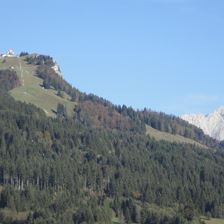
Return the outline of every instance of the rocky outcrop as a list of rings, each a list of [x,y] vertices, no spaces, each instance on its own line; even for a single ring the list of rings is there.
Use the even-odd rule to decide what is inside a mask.
[[[186,114],[181,116],[182,119],[188,121],[189,123],[194,125],[200,128],[204,131],[204,133],[218,140],[224,140],[224,107],[220,107],[220,108],[214,111],[214,112],[207,115],[199,114]]]

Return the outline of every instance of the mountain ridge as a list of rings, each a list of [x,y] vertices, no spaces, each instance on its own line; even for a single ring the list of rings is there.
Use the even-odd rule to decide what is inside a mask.
[[[10,57],[4,56],[0,61],[0,69],[10,69],[17,73],[20,80],[21,85],[11,90],[10,93],[15,99],[24,102],[33,104],[40,108],[45,112],[47,116],[53,117],[57,116],[57,109],[58,104],[61,104],[63,113],[70,117],[76,116],[88,123],[97,127],[107,128],[128,129],[132,130],[137,129],[148,134],[149,136],[154,137],[155,131],[151,130],[150,132],[146,130],[148,126],[158,130],[156,137],[158,137],[158,132],[162,136],[157,139],[164,139],[162,135],[167,132],[171,138],[171,143],[175,138],[178,143],[180,139],[184,142],[188,142],[193,144],[196,142],[207,147],[219,147],[219,143],[205,136],[201,130],[184,122],[177,117],[161,113],[146,109],[136,111],[130,107],[122,106],[117,106],[106,100],[93,94],[86,94],[81,92],[73,87],[63,79],[62,73],[59,66],[52,57],[39,54],[34,54],[22,53],[18,56],[10,55]],[[175,135],[183,136],[177,139]],[[190,139],[194,141],[189,141]]]

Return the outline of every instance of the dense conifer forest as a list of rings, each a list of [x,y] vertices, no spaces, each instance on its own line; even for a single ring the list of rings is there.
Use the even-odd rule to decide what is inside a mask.
[[[68,224],[95,223],[107,224],[112,223],[113,218],[118,218],[121,223],[139,223],[143,224],[160,223],[174,224],[185,223],[201,223],[199,216],[204,215],[216,217],[224,217],[224,152],[220,143],[203,134],[201,130],[175,117],[147,110],[141,111],[136,111],[125,106],[117,106],[99,97],[82,93],[66,82],[52,70],[52,58],[45,56],[32,57],[27,55],[27,63],[37,65],[37,76],[42,77],[46,89],[51,88],[62,91],[71,96],[71,100],[77,103],[73,116],[68,116],[64,107],[59,104],[56,113],[56,118],[46,116],[43,110],[32,105],[16,101],[7,92],[20,84],[15,72],[10,71],[0,71],[0,214],[0,222],[5,224],[14,223]],[[205,144],[208,148],[203,148],[190,144],[180,144],[163,141],[158,141],[145,134],[145,124],[154,128],[174,134],[179,134]]]

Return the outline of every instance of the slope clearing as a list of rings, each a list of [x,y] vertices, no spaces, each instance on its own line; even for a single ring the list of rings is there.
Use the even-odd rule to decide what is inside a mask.
[[[165,141],[179,143],[191,144],[196,145],[203,148],[207,148],[207,146],[201,144],[191,139],[183,137],[184,136],[170,134],[170,133],[160,131],[151,127],[147,125],[146,126],[146,134],[153,138],[155,138],[155,140],[162,141],[160,140]]]
[[[224,224],[224,219],[217,219],[213,218],[209,219],[204,218],[200,219],[205,222],[207,224]]]
[[[20,57],[8,57],[0,60],[0,69],[14,69],[17,73],[20,79],[21,85],[9,92],[17,100],[22,101],[27,103],[31,103],[44,110],[46,115],[54,117],[56,112],[58,103],[62,104],[66,107],[68,115],[72,116],[75,105],[75,103],[70,101],[70,97],[64,93],[64,98],[57,96],[57,91],[53,89],[44,89],[42,86],[43,82],[44,81],[36,76],[36,66],[27,64],[23,57],[19,58]]]

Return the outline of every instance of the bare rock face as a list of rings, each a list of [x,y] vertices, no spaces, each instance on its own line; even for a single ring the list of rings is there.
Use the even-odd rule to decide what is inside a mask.
[[[55,62],[54,66],[52,66],[52,68],[59,76],[63,76],[62,75],[59,65]]]
[[[220,108],[214,111],[214,112],[207,115],[199,114],[186,114],[181,116],[182,119],[200,128],[204,131],[204,133],[216,139],[221,141],[224,140],[224,107],[220,107]]]

